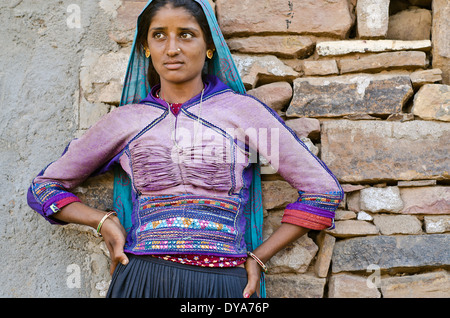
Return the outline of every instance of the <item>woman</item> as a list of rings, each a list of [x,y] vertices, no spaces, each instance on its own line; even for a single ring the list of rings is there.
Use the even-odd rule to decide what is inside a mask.
[[[264,264],[277,252],[312,229],[321,230],[333,226],[334,212],[342,198],[343,192],[337,180],[321,161],[317,159],[272,110],[254,98],[246,95],[229,52],[207,0],[155,0],[149,2],[138,20],[138,28],[124,86],[122,106],[104,117],[81,138],[70,143],[62,157],[48,166],[33,180],[28,197],[30,206],[54,224],[76,223],[90,225],[102,235],[110,252],[112,280],[107,297],[255,297],[259,292],[261,271],[266,269]],[[285,179],[300,192],[299,200],[287,206],[280,228],[265,241],[261,241],[261,206],[258,167],[253,155],[257,151],[266,158],[276,153],[279,159],[271,162]],[[92,175],[109,170],[113,166],[117,168],[115,186],[115,214],[88,207],[69,191]]]

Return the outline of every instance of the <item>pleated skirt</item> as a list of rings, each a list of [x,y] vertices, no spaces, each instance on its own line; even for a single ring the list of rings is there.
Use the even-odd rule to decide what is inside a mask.
[[[116,268],[106,297],[109,298],[243,298],[243,291],[247,283],[247,274],[245,269],[241,267],[227,268],[207,268],[176,263],[149,256],[129,255],[129,263],[126,265],[119,264]]]

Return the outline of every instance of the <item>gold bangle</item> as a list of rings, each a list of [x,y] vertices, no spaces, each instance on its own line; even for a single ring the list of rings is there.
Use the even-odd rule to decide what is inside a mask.
[[[114,214],[115,215],[117,216],[117,213],[114,211],[110,211],[112,212],[109,212],[105,215],[103,217],[99,223],[97,227],[97,234],[100,236],[102,236],[100,232],[101,229],[103,224],[107,218]]]
[[[247,254],[255,260],[261,267],[266,274],[268,270],[266,266],[256,255],[251,252],[247,252]]]

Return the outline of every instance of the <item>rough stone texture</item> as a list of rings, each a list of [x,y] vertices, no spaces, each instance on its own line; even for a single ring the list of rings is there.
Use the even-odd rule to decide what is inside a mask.
[[[308,0],[299,2],[278,0],[266,1],[240,0],[216,0],[216,7],[218,19],[223,32],[226,36],[265,33],[274,33],[287,32],[297,34],[307,34],[336,36],[342,38],[348,33],[353,23],[348,3],[344,0],[329,1],[321,0],[316,1]]]
[[[446,0],[434,0],[432,4],[433,17],[432,18],[433,24],[432,22],[433,56],[433,68],[439,68],[443,71],[442,78],[443,78],[442,83],[445,84],[450,85],[450,34],[448,30],[450,30],[450,3]]]
[[[439,69],[431,69],[427,70],[419,70],[412,73],[410,75],[411,80],[414,88],[417,89],[426,84],[433,84],[442,80],[442,71]]]
[[[387,34],[387,38],[391,39],[406,40],[429,40],[431,35],[432,14],[430,10],[414,7],[409,9],[399,12],[389,17],[389,28]]]
[[[80,100],[78,110],[78,127],[79,131],[78,134],[82,134],[82,132],[89,128],[99,120],[103,116],[107,114],[111,109],[110,105],[102,103],[95,103],[97,102],[92,103],[88,101],[83,97]]]
[[[332,260],[332,272],[335,273],[345,271],[366,271],[369,265],[373,264],[378,266],[382,270],[412,270],[422,268],[432,268],[450,265],[450,252],[448,248],[450,241],[450,235],[444,234],[432,234],[428,235],[376,236],[352,238],[336,242]]]
[[[383,52],[409,50],[420,50],[427,51],[431,50],[431,41],[429,40],[412,41],[392,40],[344,40],[342,41],[324,41],[316,43],[316,51],[321,56],[336,56],[354,53],[366,53],[370,52],[374,53]],[[440,68],[437,65],[436,68]]]
[[[357,35],[361,38],[383,38],[387,35],[389,20],[389,0],[358,0],[356,5],[357,19]]]
[[[314,44],[315,44],[311,38],[306,36],[297,36],[293,35],[287,36],[279,36],[275,35],[273,36],[254,36],[242,38],[232,38],[227,40],[227,44],[232,52],[245,53],[254,53],[259,54],[274,55],[281,58],[303,58],[312,54],[314,50]]]
[[[305,60],[303,63],[303,71],[305,76],[317,76],[334,75],[339,73],[339,70],[337,65],[336,60],[332,60],[314,61]]]
[[[289,203],[295,202],[298,198],[299,195],[297,190],[285,181],[278,180],[274,181],[262,181],[262,189],[263,205],[265,209],[283,208]]]
[[[365,211],[374,213],[381,212],[399,212],[403,207],[403,202],[400,196],[400,191],[398,187],[388,187],[382,188],[372,187],[370,188],[362,189],[360,192],[360,208]]]
[[[380,298],[381,295],[377,288],[373,288],[369,287],[367,283],[367,279],[368,278],[350,274],[337,274],[331,276],[329,284],[328,297],[331,298]]]
[[[320,135],[320,121],[314,118],[308,118],[305,117],[301,118],[290,119],[285,121],[286,125],[292,129],[296,134],[297,136],[302,137],[306,137],[312,139],[318,139]]]
[[[450,85],[436,84],[427,84],[422,86],[418,92],[414,97],[414,101],[412,111],[414,115],[422,119],[427,120],[450,121]]]
[[[415,6],[427,8],[431,8],[432,4],[432,0],[407,0],[408,4],[408,7],[412,5],[413,6]]]
[[[425,52],[413,51],[401,51],[399,52],[389,52],[376,54],[365,56],[342,58],[338,62],[341,75],[342,74],[356,72],[361,72],[365,71],[370,72],[379,72],[383,70],[408,69],[412,69],[423,68],[427,66],[427,60]]]
[[[415,216],[407,215],[374,215],[374,223],[379,230],[382,235],[410,234],[422,234],[422,225],[420,221]]]
[[[434,216],[425,216],[424,219],[425,228],[425,232],[430,234],[435,233],[441,233],[450,232],[450,215],[438,215]]]
[[[314,268],[315,273],[319,277],[327,277],[327,276],[331,262],[332,254],[336,238],[324,232],[321,232],[318,237],[319,253],[318,251],[317,257]]]
[[[279,81],[291,81],[299,75],[299,74],[276,57],[271,55],[257,56],[235,54],[233,56],[236,66],[244,84],[247,89],[254,88],[260,81],[264,82]]]
[[[350,75],[327,77],[313,77],[299,78],[294,81],[294,95],[290,105],[285,115],[291,117],[296,116],[301,117],[305,116],[310,117],[333,117],[358,114],[388,114],[400,112],[403,106],[413,92],[409,76],[385,74],[380,75],[358,74]]]
[[[358,191],[354,192],[347,194],[347,200],[346,198],[347,204],[347,209],[354,212],[359,212],[360,210],[360,193],[361,192]]]
[[[340,210],[336,210],[335,216],[335,220],[337,221],[346,220],[356,219],[356,213],[352,211]]]
[[[432,187],[416,187],[400,188],[400,192],[404,205],[401,211],[402,214],[450,214],[450,187],[446,186],[436,186]]]
[[[373,221],[373,216],[370,214],[364,211],[359,211],[361,212],[358,212],[357,216],[357,220],[369,221]]]
[[[30,209],[26,202],[26,192],[32,178],[46,165],[59,157],[70,140],[74,138],[78,126],[76,113],[78,106],[79,73],[84,47],[109,51],[115,48],[116,44],[110,42],[108,34],[98,30],[107,30],[110,23],[110,15],[99,6],[97,1],[84,0],[76,1],[81,17],[80,24],[73,16],[77,11],[73,1],[24,1],[2,1],[0,5],[0,26],[2,33],[0,40],[0,102],[2,109],[0,120],[0,161],[2,182],[0,201],[0,252],[5,259],[0,276],[0,297],[100,297],[100,291],[94,287],[99,282],[110,280],[108,270],[97,270],[97,268],[107,268],[108,259],[99,246],[100,239],[74,231],[68,231],[61,227],[52,226]],[[79,274],[80,285],[68,285],[66,280]]]
[[[364,221],[356,220],[346,220],[342,221],[336,221],[334,230],[325,230],[326,232],[333,236],[341,238],[346,238],[358,236],[376,235],[379,234],[379,230],[372,223]]]
[[[305,273],[310,265],[318,250],[318,246],[314,243],[312,239],[307,236],[302,236],[302,237],[292,244],[291,244],[271,258],[267,264],[270,274],[291,273]]]
[[[292,86],[287,82],[275,82],[269,84],[263,85],[251,90],[247,91],[248,94],[253,96],[257,98],[271,108],[276,111],[280,111],[286,107],[290,101],[292,97]]]
[[[326,282],[326,278],[319,278],[312,274],[306,273],[307,274],[295,275],[290,274],[270,275],[266,275],[267,298],[322,298],[323,296]]]
[[[143,0],[137,1],[126,0],[122,1],[122,5],[118,8],[116,12],[117,16],[113,23],[113,27],[109,32],[109,37],[114,41],[118,43],[123,45],[128,44],[132,42],[134,38],[134,32],[136,25],[136,20],[138,16],[143,9],[147,1]]]
[[[363,181],[441,179],[448,179],[448,161],[450,130],[449,126],[445,123],[422,121],[398,122],[333,120],[324,122],[322,126],[322,137],[321,158],[337,176],[340,181],[357,183]]]
[[[113,183],[114,177],[112,172],[108,172],[106,173],[89,179],[73,190],[73,193],[79,197],[81,201],[89,206],[102,210],[112,209],[113,199]]]
[[[359,185],[347,184],[343,184],[341,185],[345,193],[351,193],[357,191],[358,191],[367,187],[369,186],[367,185]]]
[[[382,278],[381,283],[382,294],[384,298],[450,298],[450,274],[446,271],[438,271],[434,272],[400,277],[394,277]]]
[[[290,273],[305,273],[311,264],[319,248],[309,236],[305,235],[292,243],[286,248],[281,251],[271,258],[267,265],[269,269],[269,274]],[[263,229],[263,239],[266,240],[272,233],[278,229],[281,224],[281,219],[284,213],[284,209],[275,210],[270,210],[270,211],[264,220]]]
[[[416,187],[429,186],[433,186],[437,185],[437,181],[435,180],[415,180],[411,181],[398,181],[397,187]]]
[[[131,50],[128,47],[117,52],[114,52],[103,54],[99,51],[86,50],[83,59],[80,72],[80,82],[84,98],[90,102],[98,102],[114,104],[119,104],[121,96],[121,86],[122,86]]]

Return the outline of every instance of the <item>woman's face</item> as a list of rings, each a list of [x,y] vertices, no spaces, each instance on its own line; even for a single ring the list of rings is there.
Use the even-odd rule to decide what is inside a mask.
[[[207,47],[202,29],[192,14],[184,8],[174,8],[170,5],[167,5],[158,11],[151,21],[147,38],[148,47],[151,54],[152,64],[160,77],[161,83],[184,84],[201,79],[202,71],[205,61]]]

